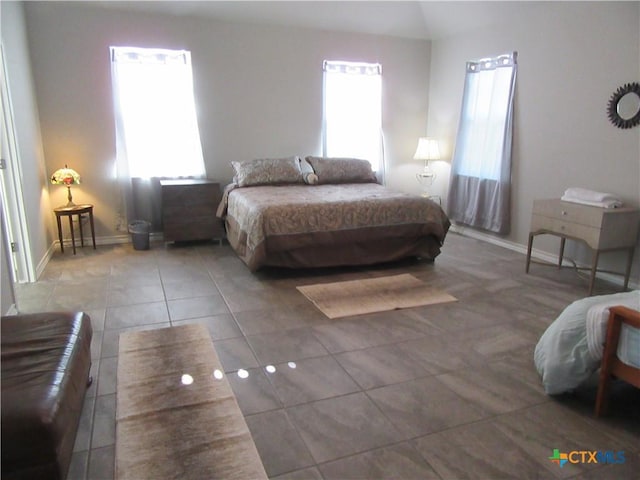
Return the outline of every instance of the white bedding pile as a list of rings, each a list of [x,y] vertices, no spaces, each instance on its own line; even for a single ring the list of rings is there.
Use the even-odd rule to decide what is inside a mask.
[[[618,196],[608,193],[599,192],[582,188],[573,187],[567,189],[560,200],[576,203],[605,208],[618,208],[623,206],[622,200]]]
[[[579,300],[569,305],[547,329],[535,347],[534,360],[538,373],[542,376],[543,385],[546,393],[552,395],[571,391],[587,380],[600,366],[610,306],[621,305],[640,311],[640,290],[630,292],[592,297]],[[618,351],[619,359],[630,365],[640,367],[640,330],[623,326]]]
[[[609,315],[609,307],[619,305],[627,306],[636,310],[640,310],[640,292],[636,292],[636,295],[631,297],[628,302],[623,302],[610,300],[606,302],[592,306],[587,313],[586,326],[588,350],[594,360],[600,361],[603,357],[604,345],[606,339],[606,335]],[[628,325],[623,324],[621,329],[617,355],[620,360],[626,364],[640,368],[640,332],[636,329]]]

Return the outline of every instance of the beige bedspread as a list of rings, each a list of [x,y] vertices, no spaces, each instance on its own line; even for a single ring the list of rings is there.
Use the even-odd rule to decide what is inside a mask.
[[[425,256],[432,258],[437,255],[450,225],[449,220],[439,205],[425,198],[393,191],[375,183],[317,185],[256,186],[233,189],[228,196],[226,223],[229,241],[238,254],[253,271],[263,265],[283,265],[282,254],[290,255],[292,251],[313,252],[317,249],[351,248],[356,244],[358,258],[347,258],[337,254],[333,263],[331,255],[325,257],[321,264],[362,264],[378,261],[380,246],[389,241],[395,251],[392,256],[381,260],[393,260],[403,256]],[[365,245],[370,245],[379,252],[369,257]],[[302,258],[302,264],[289,266],[315,266],[314,262],[307,264]]]

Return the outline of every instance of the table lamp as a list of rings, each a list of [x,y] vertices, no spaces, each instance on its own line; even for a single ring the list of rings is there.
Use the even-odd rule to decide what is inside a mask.
[[[67,187],[68,191],[68,197],[67,195],[68,202],[64,207],[72,207],[76,205],[72,202],[71,185],[75,185],[80,184],[80,175],[74,170],[70,168],[65,164],[65,167],[55,171],[51,177],[51,183],[57,185],[63,185]]]
[[[423,187],[424,191],[423,196],[428,196],[428,188],[432,185],[436,175],[429,165],[429,160],[440,160],[440,155],[438,143],[436,139],[428,137],[419,138],[417,147],[413,158],[416,160],[424,160],[424,170],[416,175],[417,180]]]

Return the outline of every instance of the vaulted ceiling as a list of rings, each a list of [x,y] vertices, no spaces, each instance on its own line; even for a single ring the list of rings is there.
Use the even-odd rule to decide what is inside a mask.
[[[92,3],[103,7],[179,15],[198,16],[230,21],[264,24],[294,26],[340,31],[378,34],[419,39],[435,39],[489,25],[499,20],[523,18],[532,9],[543,8],[546,2],[496,1],[324,1],[228,1],[207,0],[203,1],[105,1]]]

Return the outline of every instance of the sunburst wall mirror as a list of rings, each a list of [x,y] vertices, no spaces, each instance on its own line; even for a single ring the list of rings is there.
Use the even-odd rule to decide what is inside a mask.
[[[631,128],[640,124],[640,83],[636,82],[632,82],[619,87],[612,95],[608,103],[607,113],[610,120],[614,125],[620,128],[625,129]]]

